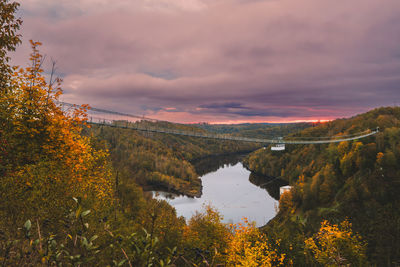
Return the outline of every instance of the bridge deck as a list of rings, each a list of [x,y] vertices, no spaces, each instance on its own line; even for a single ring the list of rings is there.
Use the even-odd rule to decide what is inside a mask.
[[[374,131],[369,130],[362,133],[352,135],[328,137],[324,140],[321,140],[321,137],[311,137],[312,140],[300,140],[270,139],[239,137],[222,134],[200,133],[192,131],[187,131],[148,126],[141,126],[137,124],[133,124],[132,122],[146,121],[151,122],[170,123],[168,122],[135,115],[122,113],[93,107],[91,107],[89,112],[97,114],[102,114],[102,116],[89,116],[90,121],[88,123],[120,128],[124,128],[141,131],[162,133],[203,138],[247,142],[267,144],[320,144],[335,143],[354,140],[364,138],[375,134],[379,132],[378,128]],[[63,108],[67,110],[76,108],[78,105],[59,101],[58,104]],[[120,118],[127,118],[125,125],[121,125],[121,122],[125,122],[125,119]],[[113,119],[114,116],[118,117],[118,119]]]
[[[301,140],[269,139],[252,138],[242,137],[238,137],[221,134],[207,134],[188,131],[175,130],[171,129],[152,127],[141,127],[138,125],[119,125],[112,122],[105,122],[89,122],[90,124],[99,125],[136,130],[140,131],[161,133],[178,135],[194,137],[214,139],[223,140],[238,141],[247,142],[269,144],[319,144],[336,143],[345,141],[349,141],[364,138],[373,135],[379,132],[378,130],[371,131],[364,134],[351,137],[344,138],[340,138],[340,136],[332,137],[332,139],[324,140]]]

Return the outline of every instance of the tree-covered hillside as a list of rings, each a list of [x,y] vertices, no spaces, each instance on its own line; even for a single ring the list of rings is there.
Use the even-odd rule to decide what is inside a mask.
[[[216,140],[188,137],[166,134],[139,132],[129,129],[123,129],[98,126],[94,126],[87,130],[87,134],[93,135],[103,147],[108,149],[110,153],[114,168],[118,173],[119,181],[123,183],[130,183],[135,182],[148,189],[159,189],[191,196],[201,196],[201,181],[190,161],[210,155],[230,154],[253,151],[259,147],[259,144]],[[167,127],[177,129],[204,132],[204,130],[189,126],[171,124]]]
[[[232,124],[195,124],[193,125],[214,133],[231,134],[235,136],[239,136],[255,138],[275,138],[292,134],[309,127],[313,125],[312,123],[254,123]]]
[[[147,189],[160,189],[172,192],[195,196],[201,195],[201,180],[190,162],[209,156],[234,154],[251,152],[259,148],[262,144],[232,141],[208,139],[160,133],[139,132],[134,130],[95,125],[85,131],[87,135],[95,137],[99,142],[103,142],[102,147],[109,150],[114,167],[118,173],[120,182],[126,183],[135,182]],[[250,124],[242,125],[232,125],[226,133],[239,136],[272,138],[276,136],[281,136],[291,133],[296,133],[310,124],[301,123],[297,124],[258,124],[254,126]],[[176,124],[165,122],[151,122],[144,121],[138,122],[142,128],[153,127],[182,130],[193,132],[205,133],[209,130],[213,132],[220,132],[220,125],[210,125],[204,129],[203,125],[196,124],[192,125]]]
[[[265,231],[283,235],[289,234],[290,229],[296,229],[295,233],[302,235],[315,231],[322,219],[327,219],[333,222],[343,221],[347,217],[353,224],[354,229],[364,237],[368,244],[367,254],[371,261],[379,266],[393,266],[400,263],[400,120],[400,108],[387,107],[376,109],[349,119],[342,119],[322,124],[316,127],[306,129],[292,137],[316,137],[336,135],[347,135],[378,127],[381,131],[374,136],[350,142],[335,143],[327,145],[287,145],[285,152],[276,152],[262,149],[251,154],[246,161],[250,169],[266,175],[279,176],[288,181],[293,186],[290,195],[281,200],[281,206],[277,217],[265,227]]]

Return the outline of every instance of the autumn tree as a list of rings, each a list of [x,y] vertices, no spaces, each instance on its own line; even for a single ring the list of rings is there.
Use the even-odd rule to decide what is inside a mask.
[[[284,266],[285,254],[278,251],[277,247],[279,247],[279,240],[272,245],[265,235],[263,234],[256,228],[254,223],[250,223],[245,217],[243,223],[239,223],[231,226],[233,233],[230,240],[227,251],[228,257],[227,262],[228,266],[244,266],[248,267],[263,266]],[[291,265],[291,262],[287,262],[286,265]]]
[[[286,191],[280,196],[279,203],[279,212],[283,212],[294,213],[296,208],[294,205],[293,200],[293,195],[292,191]]]
[[[4,129],[3,136],[7,145],[4,150],[7,156],[3,158],[2,167],[3,176],[0,182],[0,189],[1,199],[8,199],[1,203],[1,212],[3,218],[14,224],[30,214],[35,214],[40,217],[55,220],[68,210],[68,203],[75,197],[81,197],[84,203],[91,203],[95,209],[109,205],[113,195],[111,170],[107,159],[108,155],[106,151],[94,149],[91,144],[91,139],[80,134],[85,122],[85,113],[87,106],[76,107],[69,111],[64,111],[57,101],[62,92],[59,79],[47,82],[43,74],[43,58],[38,49],[41,43],[31,41],[32,50],[30,67],[22,68],[15,67],[9,84],[8,93],[1,96],[3,105],[0,111],[8,126]]]
[[[227,249],[230,232],[224,223],[222,223],[222,216],[212,207],[208,205],[203,213],[198,212],[189,220],[188,225],[184,228],[183,237],[183,244],[188,251],[187,256],[195,260],[209,264],[217,262],[223,262],[225,257],[222,253]]]
[[[309,257],[311,261],[315,261],[325,266],[365,266],[366,262],[366,256],[365,254],[366,246],[359,235],[352,232],[352,226],[350,222],[346,220],[341,223],[340,225],[332,224],[325,220],[321,224],[319,231],[311,237],[305,240],[305,252]]]
[[[0,177],[5,174],[5,163],[7,156],[7,142],[4,136],[5,132],[9,127],[7,116],[9,105],[5,97],[9,92],[9,83],[12,70],[9,64],[10,59],[7,54],[7,52],[14,51],[16,47],[20,42],[20,35],[16,33],[22,22],[22,21],[14,15],[19,5],[17,2],[11,2],[7,0],[1,0],[0,3]]]
[[[8,63],[10,59],[7,55],[7,52],[14,51],[17,45],[21,42],[20,38],[21,36],[17,33],[22,23],[21,19],[17,18],[15,14],[20,4],[16,2],[11,2],[8,0],[1,0],[0,3],[0,85],[0,89],[2,93],[7,90],[9,78],[10,78],[11,69]]]

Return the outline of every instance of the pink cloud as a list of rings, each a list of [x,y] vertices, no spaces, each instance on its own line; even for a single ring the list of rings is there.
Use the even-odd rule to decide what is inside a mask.
[[[376,106],[392,104],[393,100],[399,96],[400,42],[400,2],[396,0],[385,1],[385,5],[376,0],[350,0],[345,2],[313,0],[292,1],[288,0],[262,1],[221,0],[215,1],[196,0],[130,1],[79,0],[73,1],[27,0],[22,3],[23,31],[24,39],[40,40],[44,43],[43,52],[58,60],[58,69],[64,78],[65,100],[83,102],[132,113],[145,114],[185,121],[230,120],[292,120],[311,117],[326,118],[349,116]],[[238,101],[244,108],[200,108],[211,103],[224,104]],[[22,64],[30,50],[25,44],[14,56],[15,63]],[[177,110],[166,110],[165,107],[175,107]]]

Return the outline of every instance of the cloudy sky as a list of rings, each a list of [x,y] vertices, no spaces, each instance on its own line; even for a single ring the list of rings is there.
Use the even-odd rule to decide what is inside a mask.
[[[97,107],[178,122],[244,122],[313,120],[352,116],[375,107],[400,104],[400,0],[147,0],[23,0],[19,12],[24,22],[22,32],[24,43],[13,56],[15,64],[26,65],[29,52],[28,40],[32,39],[43,43],[41,50],[46,55],[57,60],[58,73],[63,79],[64,101],[76,103],[87,103]]]

